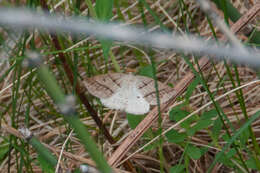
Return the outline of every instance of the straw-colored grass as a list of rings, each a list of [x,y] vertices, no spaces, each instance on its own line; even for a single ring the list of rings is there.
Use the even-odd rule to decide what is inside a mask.
[[[118,42],[108,43],[93,36],[73,35],[61,33],[54,35],[30,29],[24,33],[3,26],[0,32],[1,49],[0,94],[1,135],[0,140],[0,172],[31,172],[54,171],[57,167],[48,168],[46,161],[32,143],[28,142],[19,134],[18,129],[25,127],[29,128],[36,138],[58,159],[63,146],[63,152],[58,163],[61,171],[76,170],[83,163],[88,164],[93,170],[95,164],[85,148],[85,144],[76,132],[72,130],[73,125],[64,120],[60,108],[41,81],[35,69],[25,68],[22,61],[27,58],[25,54],[26,50],[37,50],[57,81],[58,85],[66,95],[75,95],[75,108],[80,119],[109,163],[116,159],[115,151],[131,133],[144,116],[136,116],[103,107],[100,101],[89,94],[81,82],[89,77],[110,72],[132,73],[153,77],[154,69],[158,81],[165,83],[171,87],[175,87],[189,75],[193,73],[195,77],[184,89],[173,104],[168,105],[160,114],[159,123],[152,123],[143,136],[138,139],[121,160],[117,160],[118,165],[111,165],[116,172],[208,172],[256,172],[260,171],[259,126],[260,90],[257,69],[250,68],[246,64],[234,65],[227,61],[210,61],[207,67],[194,74],[194,70],[198,68],[198,57],[185,52],[177,53],[171,50],[164,50],[144,47]],[[224,35],[213,21],[207,18],[196,2],[191,0],[125,1],[114,0],[111,18],[97,13],[95,3],[88,1],[58,1],[40,0],[40,2],[25,1],[0,1],[1,6],[25,6],[42,12],[47,7],[50,12],[66,16],[78,15],[113,21],[119,21],[129,25],[138,25],[148,27],[150,32],[166,30],[183,35],[192,33],[207,39],[219,39]],[[242,15],[246,13],[257,4],[257,0],[236,0],[232,4]],[[145,144],[174,125],[173,129],[147,147],[142,148]],[[108,137],[93,118],[93,114],[98,116],[112,139]],[[246,44],[250,36],[241,31],[235,35]],[[212,10],[224,20],[224,13],[212,2]],[[259,15],[252,20],[250,26],[259,29]],[[175,125],[194,111],[198,111],[187,120],[180,124]],[[141,150],[122,164],[122,161],[137,150]],[[84,96],[88,99],[89,107],[81,101]],[[68,75],[74,75],[77,79],[73,81]],[[217,101],[213,101],[225,94],[227,95]],[[103,51],[105,46],[109,48],[107,53]],[[236,22],[229,20],[230,27]],[[251,41],[252,46],[260,43]],[[77,91],[76,80],[80,86]],[[202,107],[211,102],[208,107]],[[255,121],[247,124],[251,120]]]

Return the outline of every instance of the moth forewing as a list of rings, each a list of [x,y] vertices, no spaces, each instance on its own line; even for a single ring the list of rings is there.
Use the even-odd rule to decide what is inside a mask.
[[[123,87],[117,90],[117,92],[110,97],[109,98],[101,99],[101,102],[106,106],[113,109],[123,110],[124,111],[133,114],[144,114],[148,112],[150,108],[150,106],[148,102],[144,99],[142,95],[134,85],[128,85],[127,88]]]
[[[138,86],[144,96],[145,99],[152,105],[157,105],[157,101],[155,85],[154,80],[151,78],[146,77],[142,76],[137,76],[140,82],[139,81],[139,86]],[[157,80],[158,85],[158,89],[160,102],[161,104],[167,102],[175,93],[174,89],[158,81]]]
[[[116,109],[125,111],[129,113],[136,114],[144,114],[148,112],[150,108],[150,105],[157,105],[156,90],[154,84],[154,79],[142,76],[133,76],[132,74],[112,73],[107,73],[109,74],[95,76],[86,80],[85,84],[89,92],[93,95],[99,98],[104,105],[112,109]],[[173,89],[162,83],[158,81],[158,88],[160,100],[161,103],[168,101],[175,93]]]
[[[116,91],[119,87],[116,83],[115,84],[116,79],[120,78],[120,76],[116,75],[117,78],[113,77],[111,79],[111,76],[107,74],[103,74],[105,75],[98,75],[94,77],[90,78],[87,79],[84,83],[89,92],[93,95],[99,98],[107,98],[112,96]]]

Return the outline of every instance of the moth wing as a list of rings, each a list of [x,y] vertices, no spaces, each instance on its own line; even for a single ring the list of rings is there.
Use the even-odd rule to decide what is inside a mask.
[[[148,112],[150,108],[150,104],[145,100],[139,90],[129,90],[127,91],[122,88],[118,90],[117,91],[117,92],[110,97],[100,99],[103,105],[104,105],[109,108],[121,110],[129,113],[138,115],[147,113]]]
[[[156,90],[154,84],[154,80],[151,78],[143,76],[136,76],[138,79],[138,88],[141,92],[146,100],[152,105],[157,105]],[[161,104],[166,102],[176,93],[174,89],[158,81],[158,87],[160,102]]]
[[[98,75],[87,79],[84,83],[88,91],[93,95],[99,98],[106,98],[110,97],[119,89],[121,85],[120,82],[122,80],[120,80],[124,75],[125,74],[117,73],[107,73],[109,74]]]

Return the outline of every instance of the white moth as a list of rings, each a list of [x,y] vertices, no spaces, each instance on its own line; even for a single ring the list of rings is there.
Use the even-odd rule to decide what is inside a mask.
[[[107,73],[109,74],[99,75],[87,79],[84,83],[89,92],[93,95],[101,99],[102,104],[109,108],[114,109],[121,110],[133,114],[143,114],[147,113],[150,109],[150,105],[157,105],[156,92],[154,85],[154,79],[142,76],[135,76],[131,74],[115,73]],[[160,103],[164,103],[168,101],[175,93],[174,89],[158,81],[158,86],[160,101]]]

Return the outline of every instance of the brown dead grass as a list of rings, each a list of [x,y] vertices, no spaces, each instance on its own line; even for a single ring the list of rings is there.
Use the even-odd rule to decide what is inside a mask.
[[[45,105],[40,96],[35,95],[31,98],[33,106],[30,111],[30,129],[42,142],[56,150],[59,151],[69,133],[69,129],[62,119],[52,115],[53,113],[49,106]],[[185,76],[190,70],[188,66],[182,58],[177,54],[171,51],[154,50],[156,61],[167,60],[159,65],[157,69],[157,77],[162,82],[175,84]],[[60,166],[65,170],[71,169],[84,162],[90,164],[91,162],[88,158],[87,154],[77,138],[76,139],[73,134],[70,138],[70,146],[67,152],[73,156],[64,155]],[[155,11],[166,26],[176,31],[176,24],[170,20],[176,21],[181,11],[176,7],[171,7],[177,1],[173,0],[167,1],[160,1],[153,2],[149,1],[150,7]],[[133,167],[137,168],[143,172],[160,172],[160,163],[157,149],[144,151],[134,156],[131,160]],[[122,126],[123,122],[126,120],[125,113],[120,112],[110,111],[105,108],[105,123],[111,134],[117,133],[116,140],[121,141],[131,130],[128,125]],[[218,102],[228,117],[235,127],[239,128],[244,121],[244,117],[234,92],[229,95]],[[122,53],[117,45],[112,49],[122,70],[127,71],[137,71],[140,67],[133,52],[139,49],[126,45],[127,49]],[[110,157],[114,151],[112,146],[106,141],[93,120],[89,117],[85,118],[87,112],[83,109],[79,109],[83,122],[88,126],[90,131],[97,142],[103,149],[105,156]],[[200,34],[208,38],[213,38],[207,21],[204,14],[198,9],[198,5],[193,1],[185,1],[195,22],[198,27]],[[260,86],[256,84],[243,89],[243,93],[249,117],[260,107]],[[168,172],[170,167],[178,163],[184,151],[182,147],[165,141],[163,145],[166,172]],[[192,160],[189,164],[190,172],[205,172],[214,158],[219,148],[209,149],[209,150],[203,157],[197,160]],[[215,69],[210,68],[202,73],[207,79],[210,90],[215,91],[219,81],[217,73],[222,77],[227,75],[223,62],[215,62]],[[192,112],[198,109],[211,100],[201,85],[199,85],[190,99],[190,103],[186,110]],[[1,84],[0,98],[2,105],[0,109],[4,110],[4,106],[11,105],[12,85],[12,78],[14,74],[12,71]],[[137,1],[128,1],[130,7],[124,14],[127,20],[126,23],[133,24],[142,24],[142,20],[137,5],[130,6]],[[255,71],[245,66],[238,66],[241,85],[257,79]],[[208,130],[202,130],[190,138],[191,142],[198,146],[208,145],[211,141]],[[27,92],[20,87],[20,96],[17,102],[20,106],[18,111],[21,116],[17,117],[19,122],[18,127],[23,125],[26,108],[26,100],[21,96]],[[257,0],[236,0],[233,4],[243,14],[255,4]],[[104,70],[105,67],[101,58],[101,50],[93,50],[90,54],[91,58],[96,59],[93,63],[99,70]],[[233,88],[230,81],[225,81],[223,85],[219,90],[216,97],[221,95]],[[68,90],[71,90],[68,80],[57,71],[55,64],[52,67],[57,76],[57,79],[63,80]],[[11,126],[10,116],[12,113],[11,107],[3,114],[2,121]],[[163,129],[166,129],[174,123],[169,120],[167,112],[163,113]],[[215,167],[213,172],[232,172],[229,168],[219,164]],[[156,30],[159,26],[153,24],[155,23],[151,15],[146,12],[146,20],[153,25],[151,26],[152,30]],[[136,150],[146,143],[145,139],[141,138],[131,150],[130,153]],[[258,131],[259,127],[259,119],[252,124],[257,139],[260,135]],[[8,167],[8,156],[0,166],[2,172],[6,172]],[[10,163],[11,167],[11,172],[16,172],[16,164],[15,157],[11,157]],[[186,15],[187,25],[191,32],[197,32]],[[184,23],[180,22],[178,32],[185,33]],[[34,150],[29,147],[30,156],[35,159],[36,155]],[[40,168],[33,163],[33,172],[41,172]],[[2,136],[8,136],[11,132],[7,130],[1,133]],[[44,42],[40,39],[36,38],[39,45],[44,46]],[[56,11],[69,11],[66,7],[62,7]],[[84,76],[84,68],[79,67],[79,72]],[[130,12],[133,17],[130,21],[126,14]],[[90,40],[91,44],[95,45],[98,43],[94,40]],[[21,81],[22,87],[25,82],[26,76]],[[202,111],[210,110],[214,107],[211,106]],[[153,130],[157,130],[157,124],[154,124]],[[183,131],[182,127],[177,127],[176,130]],[[27,71],[23,71],[23,76],[27,75]],[[36,90],[41,88],[37,83]],[[4,71],[7,64],[2,65]],[[11,152],[11,156],[15,156],[15,152]],[[81,11],[85,11],[85,6],[83,6]],[[112,71],[113,67],[110,63],[109,66]],[[50,99],[45,94],[44,99]],[[119,169],[124,170],[123,165]],[[84,41],[81,45],[87,44]],[[179,105],[180,101],[174,104]],[[72,56],[72,52],[67,54]],[[80,54],[84,55],[83,50]],[[222,134],[226,133],[223,129]],[[146,54],[145,48],[143,53]],[[15,50],[15,46],[11,49]],[[53,58],[50,55],[49,59]],[[222,34],[217,32],[218,35]],[[58,158],[58,152],[56,154]]]

